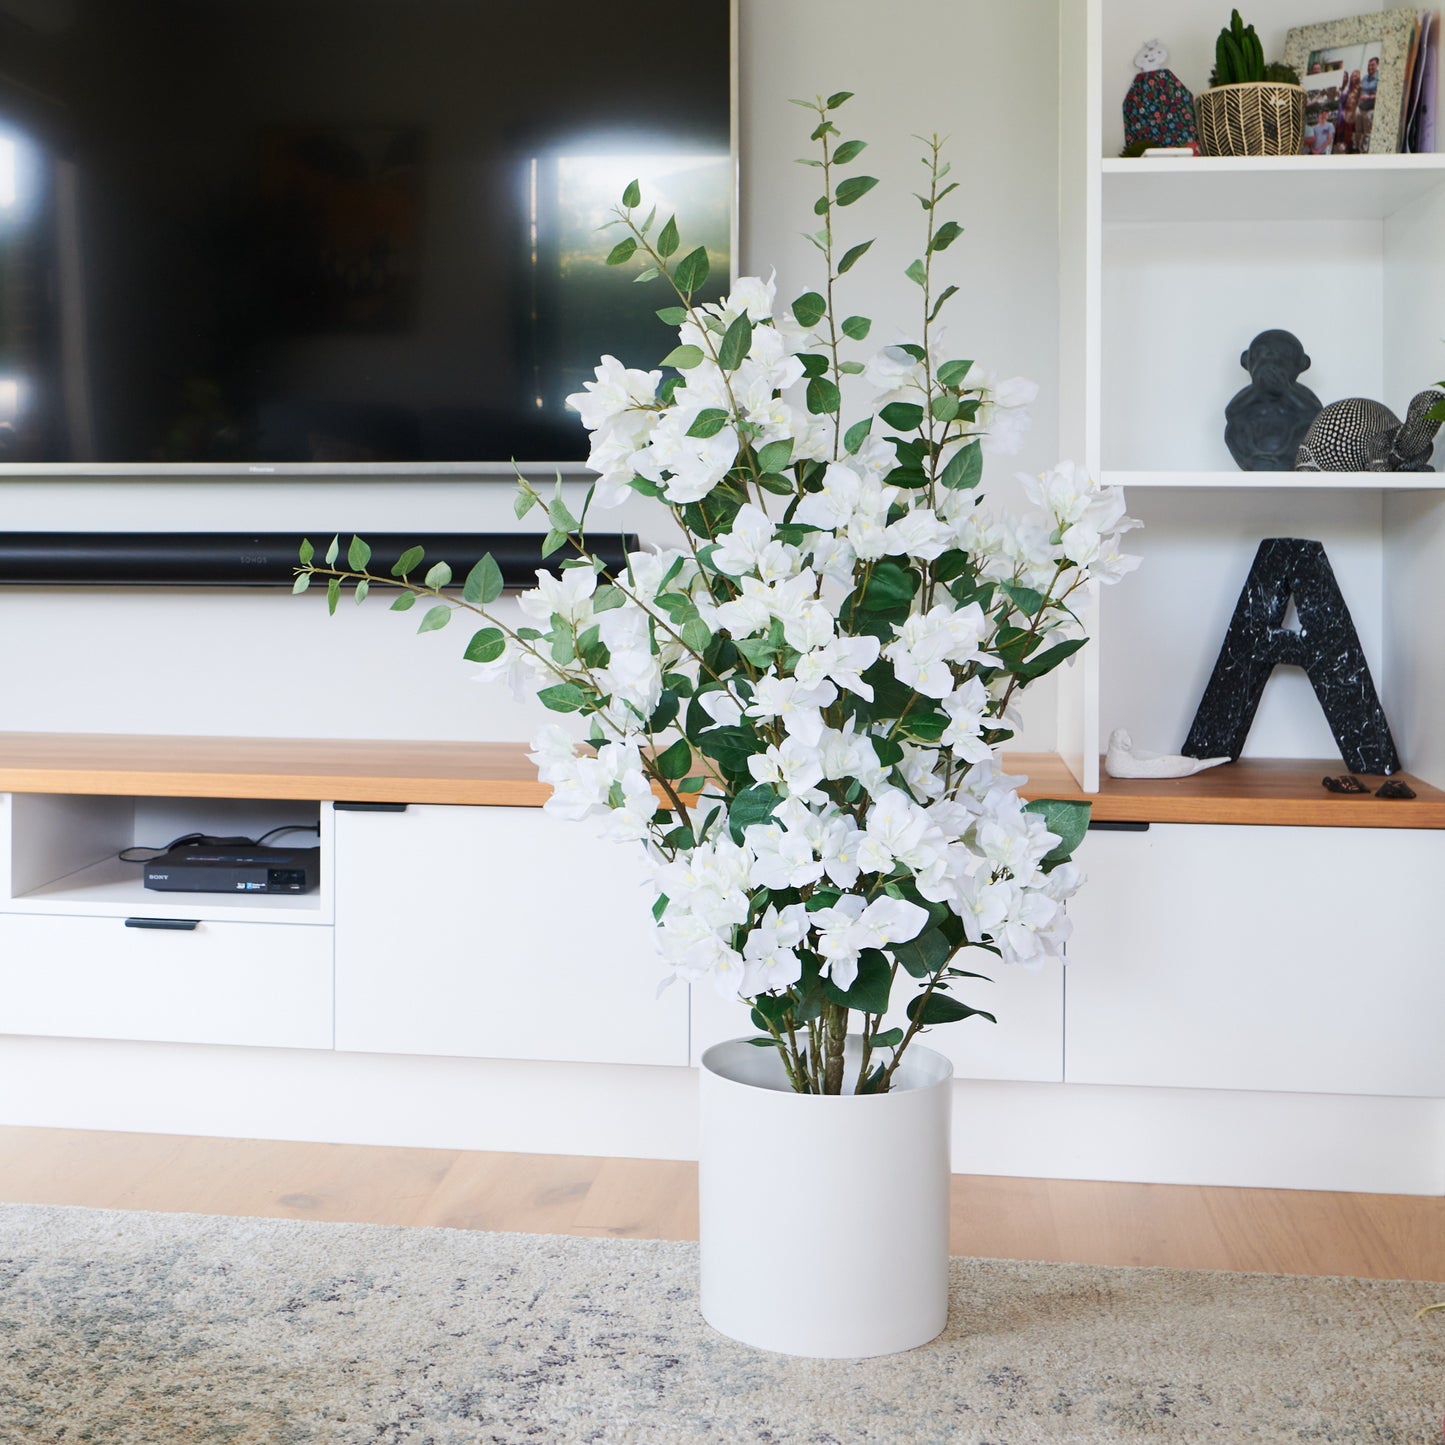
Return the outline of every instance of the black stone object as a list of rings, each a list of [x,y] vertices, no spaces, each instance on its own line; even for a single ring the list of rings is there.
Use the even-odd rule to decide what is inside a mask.
[[[1278,664],[1302,667],[1311,681],[1348,770],[1375,775],[1396,773],[1401,765],[1357,633],[1321,542],[1288,538],[1268,538],[1260,543],[1212,673],[1181,752],[1195,758],[1240,756],[1269,676]],[[1301,623],[1298,632],[1282,626],[1291,597]]]
[[[1290,332],[1274,328],[1257,334],[1239,362],[1251,375],[1251,384],[1238,392],[1226,407],[1225,441],[1237,465],[1245,471],[1293,471],[1300,446],[1323,407],[1317,396],[1296,378],[1312,364],[1300,341]]]

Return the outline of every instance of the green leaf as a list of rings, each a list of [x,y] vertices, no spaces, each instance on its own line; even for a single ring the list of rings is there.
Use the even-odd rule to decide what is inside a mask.
[[[303,539],[300,545],[298,554],[300,563],[304,566],[308,565],[312,562],[314,555],[314,548],[308,539]]]
[[[686,776],[692,767],[693,755],[690,743],[684,738],[680,738],[655,758],[655,765],[660,776],[669,780],[675,780]]]
[[[1001,587],[1017,609],[1025,615],[1032,618],[1041,610],[1046,599],[1044,594],[1034,589],[1012,583],[1004,582]]]
[[[517,495],[513,502],[514,513],[519,520],[525,517],[530,510],[538,503],[539,499],[534,492],[519,487]]]
[[[952,421],[957,417],[960,407],[960,402],[958,396],[949,392],[934,396],[930,407],[934,418],[946,424]]]
[[[709,438],[719,433],[728,424],[729,416],[727,411],[717,408],[706,408],[699,413],[686,435],[697,438]]]
[[[452,572],[450,566],[444,561],[438,561],[427,572],[424,579],[424,586],[433,589],[440,589],[446,587],[452,581]]]
[[[1085,645],[1087,638],[1076,638],[1058,644],[1035,656],[1023,660],[1010,670],[1023,681],[1033,681],[1049,672]]]
[[[675,215],[666,222],[657,239],[656,248],[661,257],[670,257],[679,247],[679,236]]]
[[[977,486],[982,477],[983,461],[981,446],[975,441],[964,446],[955,453],[943,470],[940,479],[945,488],[957,490]]]
[[[974,364],[971,360],[952,360],[942,364],[937,370],[937,379],[942,385],[955,387],[962,383]]]
[[[662,359],[661,366],[673,366],[681,370],[691,369],[701,363],[704,358],[703,350],[694,344],[677,346]]]
[[[853,204],[878,184],[877,178],[869,176],[856,176],[846,178],[837,185],[835,192],[835,197],[839,206],[847,206]]]
[[[709,262],[706,247],[699,246],[685,256],[674,268],[673,279],[679,290],[689,294],[699,289],[706,281],[709,274]]]
[[[727,772],[746,771],[746,759],[752,755],[765,751],[766,744],[752,729],[738,726],[711,727],[697,738],[698,751],[719,763]]]
[[[741,791],[731,802],[728,809],[728,822],[730,834],[735,842],[742,843],[746,827],[768,822],[783,800],[772,787],[766,784],[758,784]]]
[[[633,256],[637,250],[637,243],[635,239],[629,236],[618,242],[609,252],[605,260],[605,264],[612,266],[623,264]]]
[[[677,306],[670,306],[659,309],[655,314],[666,324],[672,326],[680,326],[687,320],[687,313],[684,307]]]
[[[548,517],[552,528],[556,531],[570,534],[578,530],[578,523],[565,504],[559,495],[548,504]]]
[[[803,327],[811,329],[826,315],[826,301],[818,292],[807,292],[797,298],[792,307],[794,318]]]
[[[856,454],[869,434],[873,418],[870,416],[848,428],[844,435],[844,444],[846,452],[850,455]]]
[[[875,1034],[872,1040],[874,1047],[884,1047],[895,1048],[903,1041],[904,1031],[900,1028],[895,1028]]]
[[[915,259],[906,269],[904,274],[922,288],[927,285],[927,272],[924,262],[920,259]]]
[[[862,1012],[881,1014],[887,1011],[892,980],[892,971],[884,954],[877,949],[864,949],[860,955],[857,977],[846,991],[838,988],[831,980],[823,980],[824,991],[831,1002]]]
[[[405,577],[417,567],[425,557],[424,549],[419,546],[413,546],[403,552],[391,569],[391,575],[398,577]]]
[[[837,386],[825,377],[814,377],[809,381],[806,391],[806,402],[808,411],[813,414],[831,414],[837,412],[841,404],[841,397]]]
[[[1057,835],[1061,840],[1042,861],[1047,864],[1055,864],[1067,861],[1083,841],[1087,833],[1091,810],[1091,803],[1061,800],[1039,799],[1025,804],[1025,811],[1042,815],[1050,833]]]
[[[424,616],[418,627],[418,634],[441,629],[447,625],[451,619],[452,609],[446,605],[437,605],[430,608]]]
[[[844,319],[841,324],[841,328],[844,334],[855,340],[863,340],[868,336],[872,323],[870,318],[854,315]]]
[[[894,560],[884,560],[874,566],[863,590],[856,594],[855,610],[863,612],[885,612],[911,604],[916,588],[917,580],[914,573]]]
[[[475,565],[468,574],[463,591],[463,598],[471,604],[487,605],[499,598],[504,590],[502,574],[492,555],[487,552]]]
[[[389,610],[401,612],[410,609],[417,602],[417,594],[410,592],[402,592],[393,602]]]
[[[837,146],[832,157],[833,162],[840,165],[849,163],[866,148],[867,142],[855,139],[843,142]]]
[[[334,615],[340,595],[340,579],[334,577],[328,580],[327,593],[328,611],[330,615]]]
[[[568,535],[564,532],[553,530],[549,530],[542,543],[540,550],[541,555],[544,559],[568,544]]]
[[[919,936],[910,942],[893,945],[891,951],[896,961],[912,976],[918,978],[928,977],[942,968],[954,951],[952,946],[938,927],[929,927]]]
[[[839,275],[845,274],[871,247],[873,240],[869,240],[849,248],[838,263],[838,271]]]
[[[539,691],[536,696],[548,709],[564,713],[580,711],[589,703],[588,695],[578,686],[570,682],[556,685]]]
[[[489,663],[501,657],[505,650],[505,638],[500,629],[489,627],[476,632],[468,643],[464,653],[464,660],[480,663]]]
[[[935,320],[948,300],[959,291],[958,285],[949,285],[939,294],[928,316],[929,323]]]
[[[705,623],[698,617],[694,616],[684,623],[679,631],[683,644],[698,654],[704,653],[712,639],[712,633]]]
[[[635,179],[628,184],[623,193],[622,202],[625,208],[631,209],[640,205],[641,195],[639,181]]]
[[[942,251],[954,242],[963,232],[963,227],[955,221],[947,221],[937,229],[930,240],[928,248],[930,252]]]
[[[917,1021],[921,1012],[923,1025],[941,1024],[978,1016],[996,1024],[996,1018],[990,1013],[968,1007],[947,995],[933,992],[925,998],[919,997],[910,1000],[906,1010],[910,1021]]]
[[[830,95],[825,102],[826,108],[831,109],[837,109],[855,94],[849,91],[839,91]]]
[[[633,278],[633,284],[644,284],[659,277],[663,273],[656,267],[649,266]]]
[[[358,536],[353,536],[348,549],[348,568],[353,571],[364,571],[371,557],[371,548]]]
[[[815,215],[822,216],[827,214],[829,207],[829,198],[825,195],[820,197],[815,201],[813,209]]]
[[[311,579],[311,574],[303,572],[297,576],[293,585],[293,595],[299,594],[305,592],[309,587]]]
[[[364,601],[369,592],[370,583],[367,579],[362,579],[355,584],[354,595],[355,602],[359,605]]]
[[[747,356],[751,344],[753,327],[745,311],[729,325],[718,350],[718,365],[726,372],[735,371]]]
[[[790,463],[794,442],[792,438],[784,438],[764,445],[757,453],[758,465],[764,473],[778,473]]]
[[[923,419],[923,409],[921,405],[909,402],[894,402],[882,408],[878,414],[886,425],[900,431],[916,430],[921,424]]]
[[[334,566],[339,554],[339,536],[334,536],[327,550],[325,557],[325,562],[327,566]]]

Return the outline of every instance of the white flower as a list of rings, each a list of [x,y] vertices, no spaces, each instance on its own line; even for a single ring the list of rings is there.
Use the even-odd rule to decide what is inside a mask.
[[[796,736],[787,736],[781,746],[770,745],[764,753],[748,757],[748,769],[756,782],[785,787],[789,794],[807,801],[815,797],[821,802],[823,796],[817,792],[817,784],[824,779],[817,748]]]
[[[723,305],[724,311],[734,317],[746,313],[751,321],[755,323],[771,320],[776,293],[775,269],[766,282],[756,277],[740,277]]]
[[[1027,409],[1037,397],[1039,388],[1036,383],[1021,376],[997,381],[987,368],[975,366],[969,373],[966,389],[978,392],[981,404],[974,425],[976,431],[982,434],[981,443],[986,452],[1002,455],[1014,455],[1022,448],[1024,436],[1031,427],[1032,419]]]
[[[856,980],[859,956],[864,949],[881,949],[892,943],[906,942],[916,937],[928,922],[927,910],[903,900],[885,896],[868,903],[856,894],[846,894],[835,905],[815,911],[810,920],[820,934],[819,950],[824,960],[824,971],[838,987],[846,990]]]
[[[565,567],[557,576],[544,569],[537,569],[538,587],[521,593],[518,598],[519,609],[530,618],[549,625],[553,615],[559,614],[570,624],[574,625],[592,618],[591,600],[596,588],[597,576],[589,565]]]
[[[941,745],[952,748],[956,756],[970,763],[983,762],[991,756],[991,749],[981,736],[983,730],[991,721],[988,715],[989,697],[983,684],[976,678],[970,679],[948,696],[942,699],[942,707],[949,717],[949,725],[939,740]]]
[[[862,680],[861,674],[877,661],[881,644],[877,638],[866,635],[837,637],[825,645],[801,655],[794,667],[794,677],[805,686],[815,686],[829,678],[840,687],[871,701],[874,697],[873,687]]]
[[[883,532],[885,555],[906,555],[927,561],[933,561],[952,546],[953,539],[952,528],[937,517],[932,509],[926,506],[917,506],[897,521],[887,526]]]
[[[584,391],[567,396],[566,404],[578,412],[588,432],[597,432],[629,410],[654,405],[661,376],[661,371],[643,372],[625,368],[617,358],[605,354],[595,371],[596,381],[584,383]]]
[[[788,733],[810,746],[817,746],[823,727],[820,709],[831,705],[838,697],[837,689],[825,680],[811,687],[794,678],[764,675],[755,684],[753,696],[746,709],[746,715],[759,720],[780,719]]]
[[[954,680],[950,664],[975,661],[987,664],[995,660],[980,650],[979,645],[987,620],[977,602],[958,609],[947,603],[940,603],[925,613],[912,615],[896,629],[897,637],[882,652],[892,662],[897,680],[924,695],[938,699],[946,698],[954,689]]]
[[[763,993],[785,989],[802,978],[802,964],[795,948],[807,937],[809,927],[805,905],[793,904],[780,911],[770,905],[745,942],[743,953],[746,969],[741,992],[748,998]]]
[[[785,827],[776,817],[767,823],[753,824],[744,830],[745,841],[754,858],[750,874],[753,885],[774,890],[804,887],[818,880],[823,874],[823,864],[815,859],[813,846],[803,830]]]
[[[925,384],[925,364],[898,345],[883,347],[868,360],[863,373],[865,381],[881,393],[875,403],[876,408],[897,400],[912,400],[923,391]]]

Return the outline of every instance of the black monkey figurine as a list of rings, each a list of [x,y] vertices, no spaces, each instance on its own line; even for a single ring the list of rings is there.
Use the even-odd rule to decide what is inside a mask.
[[[1239,361],[1252,377],[1251,384],[1239,391],[1226,407],[1225,442],[1238,466],[1245,471],[1290,471],[1295,467],[1298,450],[1322,405],[1317,396],[1296,378],[1312,364],[1298,339],[1286,330],[1270,329],[1256,336]]]

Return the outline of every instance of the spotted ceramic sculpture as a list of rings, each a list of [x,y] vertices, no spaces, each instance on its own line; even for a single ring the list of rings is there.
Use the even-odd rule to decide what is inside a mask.
[[[1198,140],[1192,94],[1167,66],[1168,52],[1161,41],[1151,38],[1134,57],[1135,77],[1123,103],[1123,112],[1126,147],[1188,147]]]
[[[1432,472],[1431,458],[1440,420],[1428,414],[1445,399],[1445,392],[1432,388],[1414,396],[1404,423],[1384,404],[1365,398],[1352,398],[1330,404],[1316,417],[1298,450],[1294,470],[1305,472]]]
[[[1186,777],[1230,761],[1228,757],[1200,759],[1178,755],[1163,754],[1135,747],[1127,730],[1117,729],[1110,734],[1104,767],[1109,776],[1116,778],[1157,779]]]

